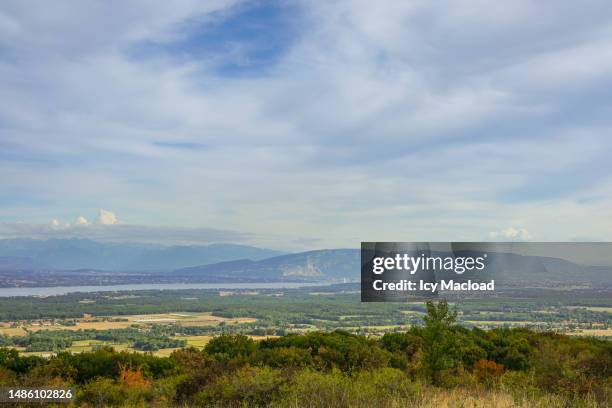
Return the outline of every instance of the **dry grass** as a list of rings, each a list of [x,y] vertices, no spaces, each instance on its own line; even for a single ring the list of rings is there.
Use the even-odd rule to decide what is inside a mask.
[[[448,390],[436,388],[427,388],[422,394],[410,399],[399,399],[393,398],[375,403],[373,401],[355,400],[348,405],[346,401],[335,403],[326,403],[325,408],[371,408],[375,407],[394,408],[513,408],[565,408],[569,407],[596,408],[597,403],[585,401],[578,405],[571,404],[566,399],[553,395],[533,396],[522,399],[515,399],[510,394],[500,391],[489,391],[459,388]],[[313,404],[309,401],[295,400],[271,404],[277,408],[322,408],[321,404]]]
[[[482,408],[507,408],[516,406],[512,397],[503,393],[478,393],[471,391],[456,389],[455,390],[443,391],[428,394],[418,406],[424,408],[457,408],[461,407]]]
[[[432,390],[424,395],[420,402],[413,406],[420,408],[491,408],[563,408],[567,407],[568,402],[564,399],[560,397],[552,395],[547,395],[539,397],[532,397],[519,400],[514,398],[509,394],[499,391],[491,391],[473,390],[457,388],[450,390]],[[586,406],[592,406],[587,403]]]

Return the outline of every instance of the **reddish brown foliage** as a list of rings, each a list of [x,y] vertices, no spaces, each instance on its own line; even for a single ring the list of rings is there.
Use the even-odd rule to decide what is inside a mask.
[[[124,386],[129,388],[144,389],[149,388],[151,384],[148,380],[144,378],[140,367],[135,370],[133,370],[127,366],[123,365],[120,365],[119,383]]]
[[[487,384],[495,383],[504,372],[504,366],[493,361],[485,359],[479,359],[474,366],[474,374],[478,380],[478,381]]]

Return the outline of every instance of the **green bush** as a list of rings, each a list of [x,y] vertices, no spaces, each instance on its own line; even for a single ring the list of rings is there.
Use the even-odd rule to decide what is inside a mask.
[[[196,395],[196,403],[208,406],[214,404],[219,404],[225,406],[265,406],[278,397],[280,388],[286,381],[279,370],[274,369],[267,367],[254,367],[246,366],[230,374],[221,377],[216,381],[209,385]]]
[[[276,401],[272,406],[287,407],[302,407],[306,406],[311,408],[336,407],[340,408],[347,407],[389,407],[398,404],[402,406],[411,406],[421,397],[421,385],[410,381],[402,371],[391,368],[385,368],[380,370],[366,371],[353,375],[347,374],[335,369],[329,372],[321,372],[310,370],[299,371],[284,387],[281,394],[282,398]]]

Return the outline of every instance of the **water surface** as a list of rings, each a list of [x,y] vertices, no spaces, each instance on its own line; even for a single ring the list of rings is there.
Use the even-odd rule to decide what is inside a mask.
[[[29,296],[47,296],[62,295],[77,292],[129,291],[146,290],[169,290],[192,289],[280,289],[295,288],[311,286],[324,286],[330,284],[321,282],[271,282],[269,283],[177,283],[153,284],[133,284],[89,286],[72,286],[38,287],[0,288],[0,297]]]

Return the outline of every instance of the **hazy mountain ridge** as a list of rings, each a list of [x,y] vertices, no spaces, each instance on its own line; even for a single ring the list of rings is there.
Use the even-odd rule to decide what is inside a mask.
[[[23,240],[0,240],[0,272],[4,281],[3,286],[30,285],[30,282],[85,282],[94,284],[130,282],[146,283],[163,282],[243,282],[360,280],[360,249],[327,249],[280,255],[277,251],[232,244],[217,244],[206,246],[183,246],[165,247],[147,244],[105,244],[87,240],[53,240],[45,241]],[[495,279],[497,283],[523,287],[536,286],[553,286],[586,283],[596,287],[598,283],[612,285],[612,267],[579,265],[559,258],[528,256],[510,253],[489,253],[487,275],[475,271],[462,276],[472,279]],[[452,279],[458,277],[451,271],[437,271],[436,279]],[[457,252],[455,256],[474,256],[478,253]],[[450,256],[450,253],[432,253],[433,256]]]
[[[325,249],[284,255],[258,261],[243,260],[178,269],[173,272],[174,276],[218,279],[225,276],[234,279],[241,277],[246,280],[262,279],[267,280],[311,280],[334,279],[358,279],[360,274],[360,251],[355,249]]]
[[[43,263],[29,257],[9,256],[0,256],[0,270],[9,270],[13,269],[26,270],[45,269],[49,269],[49,265]]]
[[[579,283],[599,284],[598,283],[612,284],[612,266],[599,266],[581,265],[559,258],[540,256],[523,255],[515,253],[489,252],[484,271],[475,270],[466,272],[460,275],[451,270],[434,271],[436,280],[463,279],[471,279],[481,281],[494,279],[499,284],[509,284],[513,286],[554,286],[558,284],[569,285]],[[477,251],[457,251],[453,253],[447,252],[431,252],[430,257],[477,257],[483,254]],[[397,276],[401,276],[397,271],[393,271]],[[379,252],[376,256],[385,256]]]
[[[259,260],[283,254],[279,251],[235,244],[219,244],[184,246],[167,246],[133,243],[105,243],[82,239],[51,239],[47,240],[5,239],[0,241],[0,269],[41,269],[70,270],[86,268],[117,271],[152,270],[170,270],[190,266],[215,263],[244,258]]]
[[[217,281],[224,279],[252,281],[259,279],[266,281],[277,280],[329,280],[346,279],[355,280],[360,279],[360,251],[356,249],[326,249],[285,255],[257,261],[243,260],[178,269],[173,272],[174,276],[183,278],[206,279]],[[489,253],[487,274],[477,271],[464,273],[463,278],[486,279],[495,279],[500,283],[506,283],[526,285],[548,285],[552,283],[568,284],[584,282],[599,282],[612,283],[612,267],[595,267],[578,265],[562,259],[546,257],[528,256],[506,253]],[[451,279],[459,277],[452,271],[436,272],[437,279]],[[433,256],[451,256],[451,253],[434,253]],[[456,256],[469,256],[474,254],[457,252]]]

